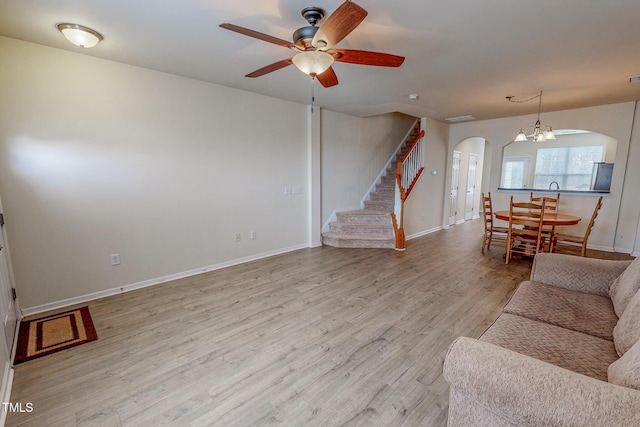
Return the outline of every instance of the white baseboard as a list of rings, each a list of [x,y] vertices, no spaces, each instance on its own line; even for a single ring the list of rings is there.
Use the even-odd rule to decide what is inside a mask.
[[[629,254],[634,256],[638,256],[636,255],[634,255],[633,250],[634,249],[626,248],[615,247],[612,252],[616,252]],[[588,245],[589,249],[590,248],[592,247]]]
[[[589,249],[607,252],[616,252],[614,248],[610,246],[591,245],[587,244],[587,248]],[[582,245],[577,245],[580,246]]]
[[[611,246],[595,245],[587,244],[587,249],[601,251],[606,252],[619,253],[623,253],[630,254],[634,256],[638,256],[632,254],[630,249],[624,248],[615,248]],[[571,242],[562,242],[563,246],[573,246],[580,249],[581,245],[580,244]]]
[[[27,316],[58,309],[110,296],[143,288],[199,274],[249,262],[302,249],[308,248],[310,245],[305,244],[276,250],[213,265],[194,269],[157,278],[147,280],[135,283],[75,297],[27,308],[22,309],[23,316]]]
[[[14,371],[11,366],[11,362],[9,359],[5,364],[0,391],[0,397],[2,398],[2,402],[10,402],[10,401]],[[6,419],[7,413],[2,407],[0,410],[0,426],[5,426]]]
[[[406,237],[406,240],[410,240],[416,238],[439,231],[440,231],[444,228],[442,227],[437,227],[417,233],[412,234]]]

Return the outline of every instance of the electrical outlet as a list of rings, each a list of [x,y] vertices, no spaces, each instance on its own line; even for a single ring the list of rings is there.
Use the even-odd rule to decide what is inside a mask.
[[[255,240],[256,238],[256,231],[252,231],[254,230],[250,231],[250,239]]]
[[[120,260],[120,255],[118,254],[111,254],[111,265],[113,266],[120,265],[121,261]]]
[[[237,243],[241,241],[241,234],[237,233],[239,234],[236,234],[235,240],[236,242]]]

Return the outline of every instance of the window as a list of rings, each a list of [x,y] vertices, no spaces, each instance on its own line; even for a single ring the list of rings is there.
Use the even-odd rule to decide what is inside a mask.
[[[584,146],[541,148],[537,150],[537,155],[534,182],[534,188],[544,189],[549,188],[556,188],[555,183],[558,183],[558,189],[580,191],[586,191],[590,189],[593,167],[593,162],[602,162],[604,158],[604,145],[594,145],[592,146]]]
[[[502,178],[501,188],[519,189],[526,188],[528,184],[527,179],[529,175],[529,167],[530,159],[527,157],[506,157],[503,159]]]

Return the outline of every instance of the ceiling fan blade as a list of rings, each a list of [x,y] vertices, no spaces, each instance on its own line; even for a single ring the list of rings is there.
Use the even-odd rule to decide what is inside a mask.
[[[334,86],[338,84],[338,79],[336,74],[332,67],[330,67],[321,74],[317,75],[316,77],[323,87],[327,88]]]
[[[319,49],[327,49],[335,45],[343,39],[359,25],[364,20],[368,13],[365,9],[350,1],[346,1],[327,18],[317,31],[312,41],[312,45]],[[325,43],[320,43],[322,41]]]
[[[246,75],[245,77],[255,78],[278,70],[292,64],[291,58],[287,58],[287,59],[276,62],[254,71]]]
[[[334,56],[335,61],[355,64],[390,67],[399,67],[404,61],[405,57],[390,54],[358,50],[342,49],[333,49],[326,52]]]
[[[226,23],[218,25],[222,28],[242,34],[251,37],[264,41],[278,45],[286,48],[295,49],[295,45],[291,42],[256,31],[242,27],[232,24]]]

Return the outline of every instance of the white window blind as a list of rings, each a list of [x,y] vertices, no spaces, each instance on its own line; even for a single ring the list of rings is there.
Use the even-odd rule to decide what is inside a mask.
[[[603,161],[604,157],[604,145],[594,145],[592,146],[557,147],[549,148],[541,148],[537,150],[537,155],[534,182],[534,188],[543,189],[551,188],[555,189],[557,183],[559,189],[581,191],[589,190],[590,186],[593,169],[593,163]]]

